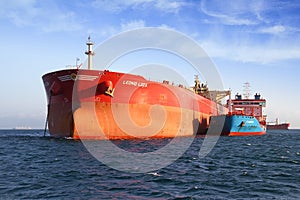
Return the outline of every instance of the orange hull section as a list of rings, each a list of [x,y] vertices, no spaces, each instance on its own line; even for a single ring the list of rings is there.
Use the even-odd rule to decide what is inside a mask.
[[[209,124],[209,116],[192,110],[183,109],[176,107],[141,105],[115,104],[113,105],[105,103],[84,102],[83,104],[72,113],[71,107],[67,104],[58,104],[51,107],[49,115],[49,130],[53,137],[72,137],[75,139],[124,139],[151,138],[171,138],[181,136],[192,136],[198,134],[205,134]]]
[[[111,105],[103,103],[83,103],[74,113],[75,129],[73,137],[77,139],[127,139],[162,138],[171,138],[181,136],[191,136],[196,135],[196,133],[200,131],[204,132],[208,126],[208,120],[209,116],[201,116],[206,122],[205,126],[199,127],[199,123],[198,119],[199,113],[195,113],[191,110],[182,109],[174,107],[142,105],[117,104]]]

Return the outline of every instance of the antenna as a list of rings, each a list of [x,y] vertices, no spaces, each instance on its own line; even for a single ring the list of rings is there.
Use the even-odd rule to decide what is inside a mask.
[[[231,116],[232,114],[232,109],[233,111],[232,107],[232,103],[231,94],[231,90],[230,88],[228,93],[229,95],[228,105],[229,103],[228,108],[229,111],[228,111]]]
[[[250,84],[251,83],[248,82],[244,83],[244,87],[243,85],[244,90],[243,88],[244,94],[243,94],[245,98],[245,99],[249,99],[251,91],[250,88]]]
[[[76,63],[75,64],[77,65],[75,65],[78,70],[78,61],[80,61],[80,59],[78,58],[76,58]]]

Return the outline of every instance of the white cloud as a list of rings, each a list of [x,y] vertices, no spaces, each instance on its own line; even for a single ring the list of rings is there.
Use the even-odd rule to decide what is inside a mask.
[[[214,41],[202,41],[204,42],[199,42],[201,47],[203,47],[210,57],[214,57],[241,62],[249,62],[262,64],[279,62],[280,61],[292,59],[300,59],[300,48],[296,45],[292,47],[287,45],[285,46],[279,44],[251,45],[244,45],[223,43]]]
[[[48,32],[68,31],[73,31],[80,30],[82,27],[79,20],[77,20],[77,18],[74,12],[68,12],[64,13],[58,13],[50,18],[48,18],[45,20],[47,23],[47,25],[41,25],[43,31]]]
[[[276,34],[282,33],[286,31],[286,28],[284,26],[280,25],[275,25],[277,26],[268,27],[260,29],[259,32],[263,33]]]
[[[27,1],[17,0],[13,0],[11,1],[0,1],[0,18],[7,19],[11,21],[18,26],[21,26],[28,25],[31,18],[33,18],[37,13],[38,12],[35,6],[36,2],[35,0]]]
[[[218,20],[218,22],[220,22],[226,25],[254,25],[258,24],[258,20],[252,17],[255,16],[259,16],[259,12],[260,8],[259,4],[254,4],[256,5],[252,7],[248,5],[252,3],[250,3],[246,1],[224,1],[220,2],[207,1],[213,5],[214,9],[209,9],[207,4],[205,0],[203,0],[200,4],[200,8],[203,13]]]
[[[107,11],[114,12],[118,12],[122,10],[123,10],[129,6],[135,6],[136,2],[135,0],[120,1],[118,0],[94,0],[91,5],[96,8],[98,8]]]
[[[120,32],[127,31],[135,29],[142,28],[146,26],[146,24],[144,20],[136,19],[138,20],[125,21],[125,20],[117,26],[118,25],[112,26],[114,25],[107,25],[99,27],[95,27],[91,29],[87,29],[87,33],[92,36],[97,38],[101,38],[104,40],[115,35],[119,34]]]
[[[299,34],[296,32],[300,32],[300,29],[296,27],[287,26],[279,25],[275,25],[273,26],[268,26],[260,28],[259,28],[255,31],[252,33],[267,34],[282,37],[288,38],[293,37],[295,37],[292,35]]]
[[[170,26],[166,24],[161,24],[158,28],[168,29],[175,30],[177,30],[175,28]]]
[[[74,12],[61,10],[56,3],[48,2],[41,4],[37,2],[39,1],[33,0],[24,1],[20,0],[12,0],[10,1],[0,1],[0,18],[7,19],[11,22],[17,26],[22,27],[28,26],[37,28],[41,30],[46,32],[67,31],[72,31],[81,29],[80,21],[77,17]]]
[[[183,7],[187,6],[189,4],[183,1],[177,1],[161,0],[157,0],[155,4],[155,7],[160,10],[162,11],[171,12],[177,12]]]
[[[183,7],[189,4],[182,0],[124,0],[95,0],[92,2],[92,6],[96,8],[104,10],[110,12],[119,12],[125,10],[129,8],[132,9],[147,9],[152,8],[165,12],[175,13]]]
[[[125,31],[134,29],[141,28],[145,27],[145,21],[143,20],[132,20],[134,21],[130,21],[126,23],[122,23],[121,26],[121,31]]]

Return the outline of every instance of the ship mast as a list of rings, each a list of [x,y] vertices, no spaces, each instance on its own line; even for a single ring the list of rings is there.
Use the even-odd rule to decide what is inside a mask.
[[[92,48],[94,44],[91,40],[90,35],[88,38],[88,42],[87,40],[86,45],[88,46],[88,50],[84,53],[87,55],[88,55],[88,68],[89,70],[92,69],[92,57],[94,54],[93,50],[92,49]]]

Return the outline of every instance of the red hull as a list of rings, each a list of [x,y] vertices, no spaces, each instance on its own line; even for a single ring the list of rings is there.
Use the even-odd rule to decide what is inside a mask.
[[[228,110],[222,106],[202,96],[196,94],[191,90],[165,83],[161,83],[149,81],[140,76],[115,72],[92,70],[85,70],[69,69],[46,74],[43,77],[44,83],[49,105],[48,114],[48,124],[50,135],[57,137],[72,137],[78,139],[123,139],[146,138],[162,138],[180,136],[191,136],[197,134],[204,134],[208,128],[210,115],[226,114]]]
[[[289,123],[281,123],[283,124],[279,124],[269,125],[268,123],[267,128],[269,130],[288,130],[290,125]]]
[[[231,136],[248,136],[259,135],[263,135],[267,132],[266,131],[262,131],[260,132],[232,132],[228,135]]]

